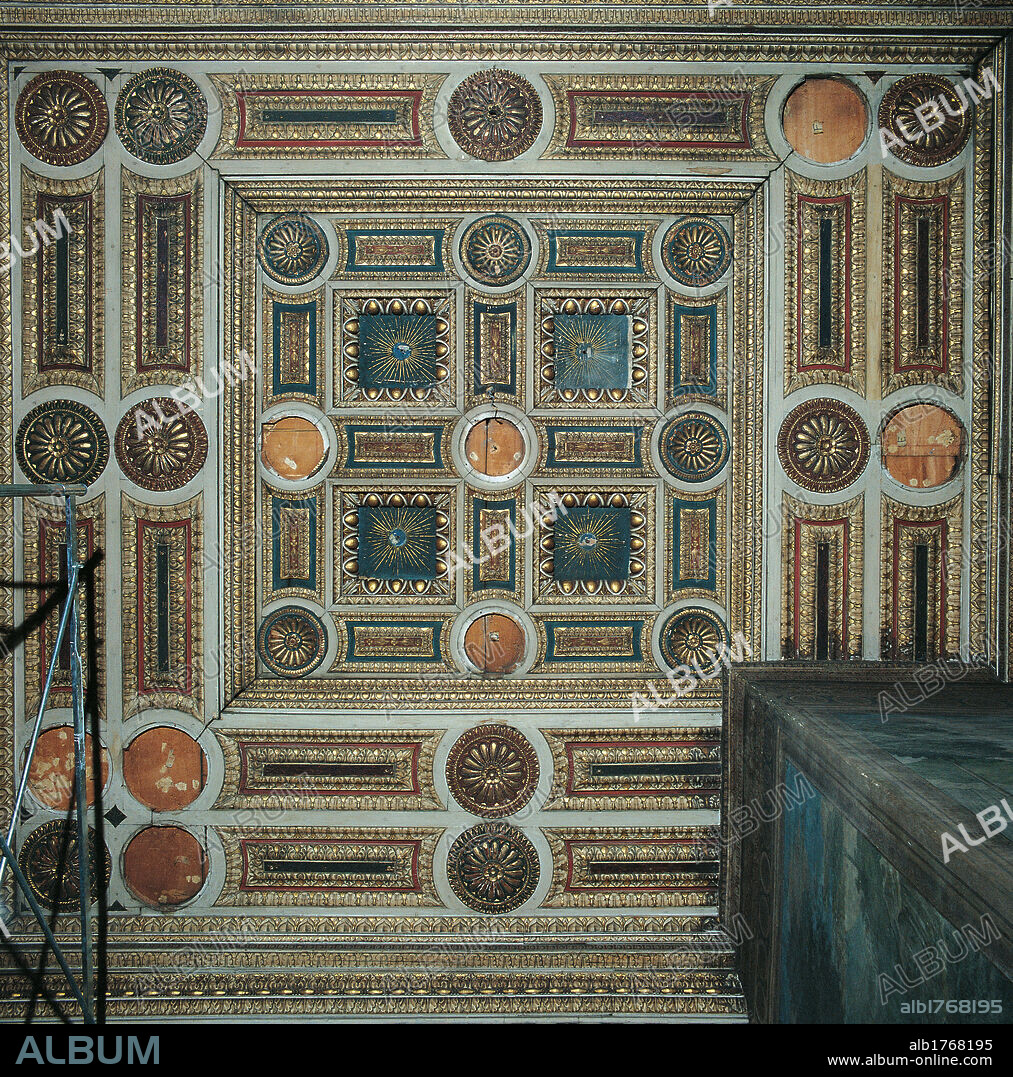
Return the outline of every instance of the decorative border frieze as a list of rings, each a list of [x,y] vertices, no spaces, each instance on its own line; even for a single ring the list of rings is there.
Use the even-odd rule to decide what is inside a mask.
[[[785,395],[811,384],[835,384],[864,396],[866,385],[866,174],[865,169],[845,179],[818,181],[786,171],[785,194]]]
[[[203,182],[201,169],[183,176],[164,179],[138,175],[125,168],[121,168],[121,234],[122,314],[120,377],[122,396],[151,385],[179,384],[201,378],[202,368],[204,275],[202,271],[203,231]]]
[[[22,224],[26,227],[41,219],[54,235],[53,241],[45,243],[36,235],[37,253],[21,260],[22,284],[21,330],[21,395],[54,385],[72,385],[103,397],[105,388],[104,309],[104,169],[80,179],[62,181],[40,176],[23,167],[21,172]]]

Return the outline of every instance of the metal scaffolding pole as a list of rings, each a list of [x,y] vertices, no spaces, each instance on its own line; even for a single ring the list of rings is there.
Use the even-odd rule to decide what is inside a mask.
[[[32,731],[6,837],[0,836],[0,886],[8,864],[61,968],[66,976],[72,993],[81,1005],[84,1023],[95,1023],[93,960],[90,914],[91,888],[87,818],[86,763],[86,740],[83,679],[79,638],[78,593],[81,565],[77,558],[75,498],[87,493],[87,486],[80,484],[0,484],[0,497],[12,498],[56,496],[63,498],[66,529],[67,591],[34,725]],[[12,842],[62,645],[68,641],[74,738],[74,810],[76,819],[81,950],[81,982],[79,986],[13,853]]]

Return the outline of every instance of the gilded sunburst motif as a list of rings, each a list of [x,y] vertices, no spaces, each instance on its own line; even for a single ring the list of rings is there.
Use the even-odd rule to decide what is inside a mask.
[[[686,483],[699,483],[709,480],[719,473],[727,461],[729,450],[728,438],[720,422],[703,412],[689,412],[672,419],[662,430],[659,438],[658,449],[663,466],[676,478]]]
[[[507,217],[499,216],[486,216],[472,223],[464,232],[459,247],[461,261],[468,273],[479,283],[493,286],[510,284],[522,276],[529,264],[531,256],[531,243],[524,229],[516,222]]]
[[[207,106],[204,96],[195,82],[183,73],[169,68],[153,68],[136,74],[129,79],[120,92],[116,103],[115,118],[117,132],[125,148],[135,157],[150,164],[163,165],[177,162],[191,155],[203,138],[207,124]]]
[[[622,296],[605,292],[593,296],[552,291],[539,293],[540,364],[536,386],[538,406],[597,404],[646,404],[650,400],[652,389],[649,358],[649,333],[654,319],[651,303],[646,295],[629,293]]]
[[[553,575],[556,580],[623,580],[629,575],[630,545],[630,510],[628,506],[606,507],[574,508],[556,520],[553,531]]]
[[[454,798],[471,813],[486,817],[498,817],[516,813],[531,800],[538,782],[539,770],[536,753],[528,740],[510,726],[490,725],[473,728],[455,743],[448,758],[446,769],[448,785]]]
[[[554,319],[554,383],[559,390],[612,389],[625,389],[630,385],[629,317],[613,314],[583,315],[557,314]]]
[[[360,383],[364,388],[401,389],[431,387],[437,378],[437,363],[436,317],[431,314],[414,315],[363,315],[360,321]]]
[[[662,246],[663,261],[667,270],[679,283],[689,287],[699,287],[711,284],[718,280],[728,268],[731,258],[731,242],[725,230],[709,219],[700,217],[689,217],[677,222],[668,232]]]
[[[631,601],[643,598],[650,588],[648,525],[653,509],[643,492],[599,490],[562,491],[555,507],[541,515],[537,551],[536,591],[539,601],[561,602],[580,596],[622,596]]]
[[[18,461],[22,469],[33,483],[94,483],[105,468],[109,455],[109,439],[101,419],[90,408],[73,401],[50,401],[34,408],[23,419],[18,431],[16,446]]]
[[[353,597],[357,601],[390,601],[391,596],[403,595],[415,598],[447,599],[453,594],[454,578],[448,565],[452,528],[451,500],[445,490],[415,491],[408,493],[393,491],[339,492],[335,504],[336,520],[340,521],[340,553],[335,559],[336,595],[343,601]]]
[[[453,345],[451,323],[454,302],[446,294],[417,294],[413,296],[347,294],[340,299],[342,369],[340,382],[335,391],[336,401],[369,404],[376,401],[451,405],[455,399],[455,387],[452,376]]]
[[[206,430],[198,415],[191,408],[180,412],[178,403],[173,398],[155,398],[137,404],[125,414],[118,427],[115,440],[115,453],[121,468],[132,482],[148,490],[169,490],[181,488],[198,473],[207,456],[208,442]]]
[[[258,253],[262,266],[269,275],[282,284],[291,285],[303,284],[312,279],[322,271],[328,256],[327,241],[322,229],[311,217],[301,213],[290,213],[275,218],[263,229],[258,242]]]
[[[777,446],[782,466],[789,478],[806,490],[822,493],[841,490],[853,483],[864,471],[869,458],[870,440],[866,427],[859,415],[848,405],[832,399],[815,399],[799,405],[785,419],[779,432]]]
[[[911,74],[898,80],[885,94],[879,110],[879,126],[885,133],[882,140],[896,157],[912,165],[933,166],[950,161],[961,152],[970,134],[972,108],[965,90],[939,74]]]
[[[431,580],[437,576],[436,553],[436,510],[430,506],[413,506],[405,505],[384,507],[363,505],[358,510],[358,568],[360,576],[378,579]]]
[[[322,661],[327,648],[327,637],[323,622],[314,614],[302,606],[290,605],[274,610],[262,623],[258,636],[258,647],[261,659],[266,667],[275,674],[288,677],[300,677],[311,673]]]
[[[108,108],[100,89],[90,80],[73,71],[49,71],[38,75],[28,82],[18,99],[15,115],[15,125],[22,142],[32,155],[52,165],[67,166],[82,162],[96,152],[108,133],[109,117]]]
[[[717,615],[711,611],[700,607],[684,608],[676,613],[664,628],[661,637],[661,651],[666,662],[674,668],[683,665],[694,666],[700,669],[713,664],[720,644],[727,641],[727,630]]]
[[[533,144],[541,127],[542,109],[538,94],[529,81],[511,72],[494,69],[470,76],[454,90],[449,103],[448,122],[453,138],[466,153],[485,161],[510,160],[527,151]]]
[[[455,894],[472,909],[487,912],[507,912],[523,904],[533,893],[538,881],[538,860],[536,850],[521,831],[505,824],[492,823],[475,826],[461,834],[451,846],[447,865],[448,877]]]

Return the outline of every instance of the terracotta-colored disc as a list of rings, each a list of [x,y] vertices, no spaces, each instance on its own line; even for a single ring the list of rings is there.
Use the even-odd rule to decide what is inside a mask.
[[[124,781],[133,796],[142,804],[156,811],[176,810],[191,804],[199,795],[206,782],[207,767],[204,755],[196,741],[183,731],[172,727],[162,726],[147,730],[134,739],[124,751],[123,762]]]
[[[889,421],[883,432],[882,441],[882,461],[889,474],[898,482],[909,488],[931,488],[947,482],[955,473],[959,465],[963,444],[963,430],[958,420],[943,408],[930,404],[913,404],[898,411]]]
[[[472,663],[485,673],[504,674],[513,671],[520,663],[524,655],[525,643],[524,629],[512,618],[502,613],[492,613],[478,617],[466,630],[464,640],[465,652]]]
[[[865,138],[868,122],[867,110],[863,97],[850,83],[838,78],[812,78],[805,81],[790,94],[785,104],[782,119],[784,136],[793,149],[807,159],[819,163],[835,163],[848,159],[858,150]]]
[[[34,797],[43,805],[58,811],[66,811],[70,804],[74,780],[74,746],[73,729],[69,726],[58,726],[45,731],[39,736],[29,773],[29,788]],[[85,741],[86,791],[88,806],[93,805],[95,793],[92,737],[86,734]],[[105,786],[109,772],[109,758],[106,749],[101,747],[101,785]]]
[[[300,416],[286,416],[278,420],[264,424],[262,434],[262,459],[269,469],[283,479],[298,480],[306,478],[315,473],[325,460],[327,450],[321,430],[312,422]]]
[[[523,438],[520,430],[513,422],[500,418],[488,418],[479,421],[469,431],[465,440],[465,455],[472,468],[484,475],[496,478],[509,474],[517,469],[524,460],[525,450]]]
[[[169,826],[150,826],[139,832],[125,848],[123,864],[124,877],[128,887],[140,900],[154,907],[175,906],[187,901],[200,891],[206,878],[208,867],[205,851],[194,836],[182,828]]]

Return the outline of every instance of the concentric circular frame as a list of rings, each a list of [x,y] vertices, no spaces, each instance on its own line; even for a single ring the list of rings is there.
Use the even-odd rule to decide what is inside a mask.
[[[972,127],[972,106],[965,90],[963,100],[949,79],[935,73],[915,73],[901,78],[888,89],[881,102],[878,113],[879,128],[895,136],[889,147],[891,153],[906,164],[928,167],[944,164],[959,155],[968,141]],[[933,101],[937,102],[937,107],[924,123],[916,110]],[[942,117],[942,122],[936,123],[936,116]],[[910,139],[909,134],[918,136]]]
[[[530,150],[542,127],[542,108],[538,93],[528,80],[512,72],[499,69],[491,69],[468,76],[451,94],[448,107],[448,124],[452,137],[459,147],[471,156],[489,162],[511,160]],[[493,108],[502,111],[504,107],[513,108],[514,117],[493,115]],[[505,106],[504,98],[511,98]]]
[[[34,483],[81,483],[91,486],[102,473],[109,459],[109,439],[101,418],[88,407],[75,401],[55,400],[38,405],[25,416],[18,429],[15,445],[19,465],[27,477]],[[48,466],[44,463],[45,452],[40,443],[44,423],[60,444],[73,434],[78,440],[77,455],[83,457],[82,464],[60,471],[55,452],[47,453],[52,461]]]
[[[519,222],[508,216],[493,213],[479,218],[465,228],[458,246],[459,258],[466,272],[478,283],[490,287],[508,286],[523,277],[531,262],[532,244],[527,232]],[[501,274],[495,272],[491,264],[489,269],[483,272],[477,260],[483,254],[492,264],[498,256],[510,264]],[[503,232],[503,239],[493,235],[483,241],[483,233],[494,232],[498,228]],[[511,260],[508,249],[512,241],[517,250],[516,256]]]
[[[715,648],[721,643],[729,644],[729,634],[726,626],[720,616],[712,610],[702,606],[684,606],[675,611],[663,625],[659,638],[659,649],[664,660],[671,668],[676,669],[683,666],[697,666],[701,671],[713,665],[715,655],[714,651],[705,652],[702,648],[695,657],[685,652],[677,654],[673,648],[673,635],[682,628],[686,633],[705,637],[709,634],[714,640]],[[694,621],[699,623],[693,626]]]
[[[174,398],[152,398],[136,404],[127,411],[118,425],[114,442],[115,454],[120,467],[129,480],[141,488],[154,491],[167,491],[181,488],[197,475],[206,461],[208,449],[208,435],[201,419],[194,410],[180,405]],[[157,459],[175,456],[179,461],[177,466],[168,468],[159,464]],[[143,411],[149,420],[138,439],[138,419]],[[147,469],[141,461],[142,453],[150,459]],[[150,434],[154,440],[155,446],[146,440]]]
[[[322,662],[327,650],[328,642],[327,632],[323,621],[314,613],[305,607],[292,604],[274,610],[264,618],[257,635],[258,654],[265,666],[275,675],[288,678],[303,677],[314,671]],[[269,648],[269,635],[287,618],[302,624],[309,630],[313,645],[307,657],[297,664],[287,666],[281,662]]]
[[[197,83],[187,75],[173,68],[153,67],[134,74],[120,89],[115,106],[115,124],[118,136],[125,149],[137,159],[153,165],[169,165],[183,160],[192,155],[203,138],[207,129],[208,109],[204,95]],[[160,80],[167,83],[184,97],[189,114],[185,119],[179,117],[176,122],[184,124],[183,129],[170,139],[167,132],[162,146],[156,148],[144,145],[136,130],[132,129],[129,111],[141,94],[153,92]],[[159,104],[160,109],[168,111],[164,97]]]
[[[325,233],[318,223],[306,214],[296,212],[277,216],[265,226],[257,240],[258,259],[265,272],[274,280],[283,285],[296,286],[304,284],[318,276],[322,271],[328,259],[329,249]],[[296,243],[308,243],[308,257],[299,260],[300,268],[287,271],[279,266],[271,249],[272,245],[286,243],[290,246]],[[286,229],[289,235],[285,236]]]
[[[935,492],[959,479],[968,459],[970,439],[966,425],[953,408],[934,400],[930,402],[915,398],[896,402],[881,417],[876,433],[876,441],[881,450],[879,462],[882,473],[890,483],[910,494],[914,490]],[[934,486],[913,488],[898,481],[889,470],[886,457],[882,450],[885,435],[892,421],[902,412],[909,408],[928,403],[949,415],[961,430],[961,451],[955,458],[955,464],[953,472],[947,480]]]
[[[39,858],[48,856],[51,863],[52,879],[62,870],[62,884],[56,903],[61,911],[76,907],[79,903],[77,847],[77,828],[67,819],[60,818],[46,822],[32,830],[22,841],[18,853],[18,863],[40,905],[47,909],[53,909],[52,890],[42,884],[35,874],[41,863]],[[96,867],[94,851],[96,832],[89,826],[88,831],[91,903],[99,897],[96,888]],[[108,848],[103,844],[103,866],[104,881],[107,886],[111,876],[111,858]],[[66,854],[60,855],[66,839]],[[70,834],[65,836],[65,829],[69,826]]]
[[[834,398],[816,398],[797,405],[783,420],[777,437],[777,452],[783,469],[790,479],[803,489],[816,493],[830,493],[842,490],[853,484],[863,473],[868,463],[871,446],[868,430],[860,415],[850,406]],[[810,473],[796,457],[798,451],[797,436],[803,423],[818,422],[820,416],[833,418],[850,429],[857,447],[850,465],[841,468],[836,478],[821,478]],[[830,437],[833,433],[828,427],[823,436]],[[811,437],[819,430],[813,429],[807,436]]]
[[[705,287],[718,281],[728,269],[731,262],[732,242],[724,228],[708,217],[690,216],[676,221],[669,229],[662,242],[662,259],[667,271],[677,282],[686,287]],[[676,244],[685,249],[686,256],[694,255],[696,266],[676,261]]]
[[[701,484],[709,481],[719,474],[727,463],[730,451],[730,443],[728,435],[721,423],[714,417],[703,411],[689,411],[676,416],[662,426],[658,438],[658,455],[663,466],[676,480],[689,484]],[[711,457],[695,470],[688,463],[690,450],[688,444],[681,450],[675,443],[681,434],[685,442],[701,441],[698,454],[702,457],[705,453]],[[686,457],[686,461],[680,463],[678,456],[679,451]],[[702,442],[702,438],[708,438],[706,444]]]
[[[495,818],[515,814],[529,803],[537,787],[539,776],[538,760],[534,747],[519,731],[509,725],[479,725],[468,731],[455,742],[446,762],[446,776],[449,789],[455,800],[471,813],[486,818]],[[483,785],[505,786],[513,790],[505,799],[495,796],[483,800],[471,787]]]
[[[54,166],[65,167],[82,163],[99,150],[109,130],[109,110],[102,92],[90,79],[74,71],[56,70],[40,73],[27,83],[18,98],[15,113],[15,127],[23,145],[36,158]],[[85,131],[76,141],[62,149],[55,145],[48,145],[31,131],[37,120],[33,114],[45,94],[59,94],[62,88],[64,97],[59,106],[67,109],[66,95],[80,94],[79,109],[85,112],[90,108],[91,112]]]
[[[527,837],[517,828],[503,823],[483,823],[468,829],[454,841],[448,854],[447,873],[451,887],[458,898],[468,907],[480,912],[503,913],[516,909],[530,898],[538,884],[539,868],[537,851]],[[482,896],[481,874],[483,866],[498,861],[502,872],[504,864],[519,876],[516,883],[490,881],[485,888],[498,885],[502,889],[509,891],[500,898]]]

